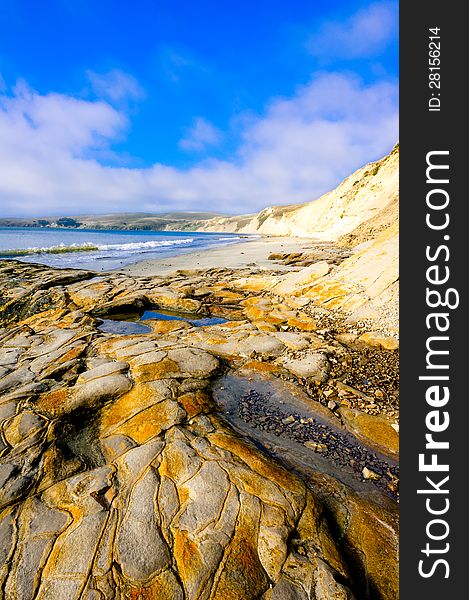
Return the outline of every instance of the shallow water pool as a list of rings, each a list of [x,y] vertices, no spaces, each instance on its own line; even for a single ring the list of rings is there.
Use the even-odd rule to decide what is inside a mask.
[[[98,328],[101,331],[118,335],[134,335],[150,333],[153,329],[147,325],[143,324],[144,321],[153,320],[178,320],[187,322],[195,326],[207,326],[227,323],[227,319],[216,317],[200,317],[193,314],[159,309],[157,310],[147,310],[141,314],[137,313],[117,314],[102,320]]]

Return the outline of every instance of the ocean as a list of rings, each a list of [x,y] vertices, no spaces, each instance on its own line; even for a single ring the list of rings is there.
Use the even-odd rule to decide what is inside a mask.
[[[242,239],[237,234],[185,232],[102,230],[50,228],[9,227],[0,229],[0,259],[15,259],[27,262],[41,263],[53,267],[84,269],[98,271],[106,271],[120,268],[147,259],[168,257],[238,242]]]

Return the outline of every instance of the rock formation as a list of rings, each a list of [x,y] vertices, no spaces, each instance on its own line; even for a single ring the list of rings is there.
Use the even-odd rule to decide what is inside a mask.
[[[118,273],[99,275],[86,271],[60,270],[12,261],[0,262],[0,350],[1,488],[0,537],[2,597],[8,600],[188,599],[247,600],[397,598],[397,514],[396,507],[397,399],[395,338],[359,324],[349,326],[326,307],[312,303],[314,284],[332,268],[343,269],[347,259],[337,266],[325,262],[284,274],[214,269],[203,272],[179,272],[167,277],[132,278]],[[116,335],[100,330],[102,320],[149,309],[179,311],[180,319],[154,318],[145,322],[153,328],[148,334]],[[239,393],[252,427],[242,432],[223,402],[223,377],[234,375],[249,386],[269,386],[265,397]],[[186,315],[216,315],[228,319],[219,325],[197,327],[182,317]],[[270,393],[284,399],[284,415],[266,412]],[[345,268],[359,271],[359,258]],[[268,446],[271,433],[278,442]]]

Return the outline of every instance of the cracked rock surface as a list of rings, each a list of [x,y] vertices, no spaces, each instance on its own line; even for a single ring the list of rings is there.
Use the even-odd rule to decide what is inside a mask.
[[[7,261],[0,263],[0,406],[0,597],[7,599],[76,600],[128,599],[247,600],[397,598],[397,582],[391,573],[397,562],[392,502],[378,506],[333,478],[315,469],[303,478],[235,431],[220,413],[211,393],[213,381],[229,369],[257,370],[299,384],[327,391],[336,360],[348,356],[348,346],[318,333],[313,313],[303,310],[300,303],[257,289],[259,277],[218,271],[179,273],[172,277],[132,278],[119,274],[102,275]],[[225,316],[229,321],[219,326],[196,327],[180,321],[151,321],[152,334],[119,336],[99,331],[99,317],[152,306],[200,314]],[[382,419],[392,419],[392,409],[383,401]],[[343,428],[338,410],[330,416]],[[341,397],[362,400],[359,392]],[[374,556],[373,538],[379,547]]]

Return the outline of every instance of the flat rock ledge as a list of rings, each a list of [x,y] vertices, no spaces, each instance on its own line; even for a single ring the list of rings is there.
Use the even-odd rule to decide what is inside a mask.
[[[315,318],[304,310],[298,297],[288,304],[285,298],[258,293],[255,274],[244,282],[239,273],[178,273],[174,277],[132,278],[118,274],[105,275],[5,261],[0,263],[0,401],[0,590],[5,600],[139,599],[180,600],[316,600],[364,598],[397,599],[397,532],[392,509],[376,506],[320,473],[304,481],[235,433],[218,413],[210,391],[211,382],[226,368],[250,363],[306,384],[332,386],[327,380],[336,358],[347,346],[317,336]],[[200,328],[156,320],[149,335],[116,336],[99,331],[97,317],[150,305],[197,313],[225,315],[230,321],[222,326]]]

